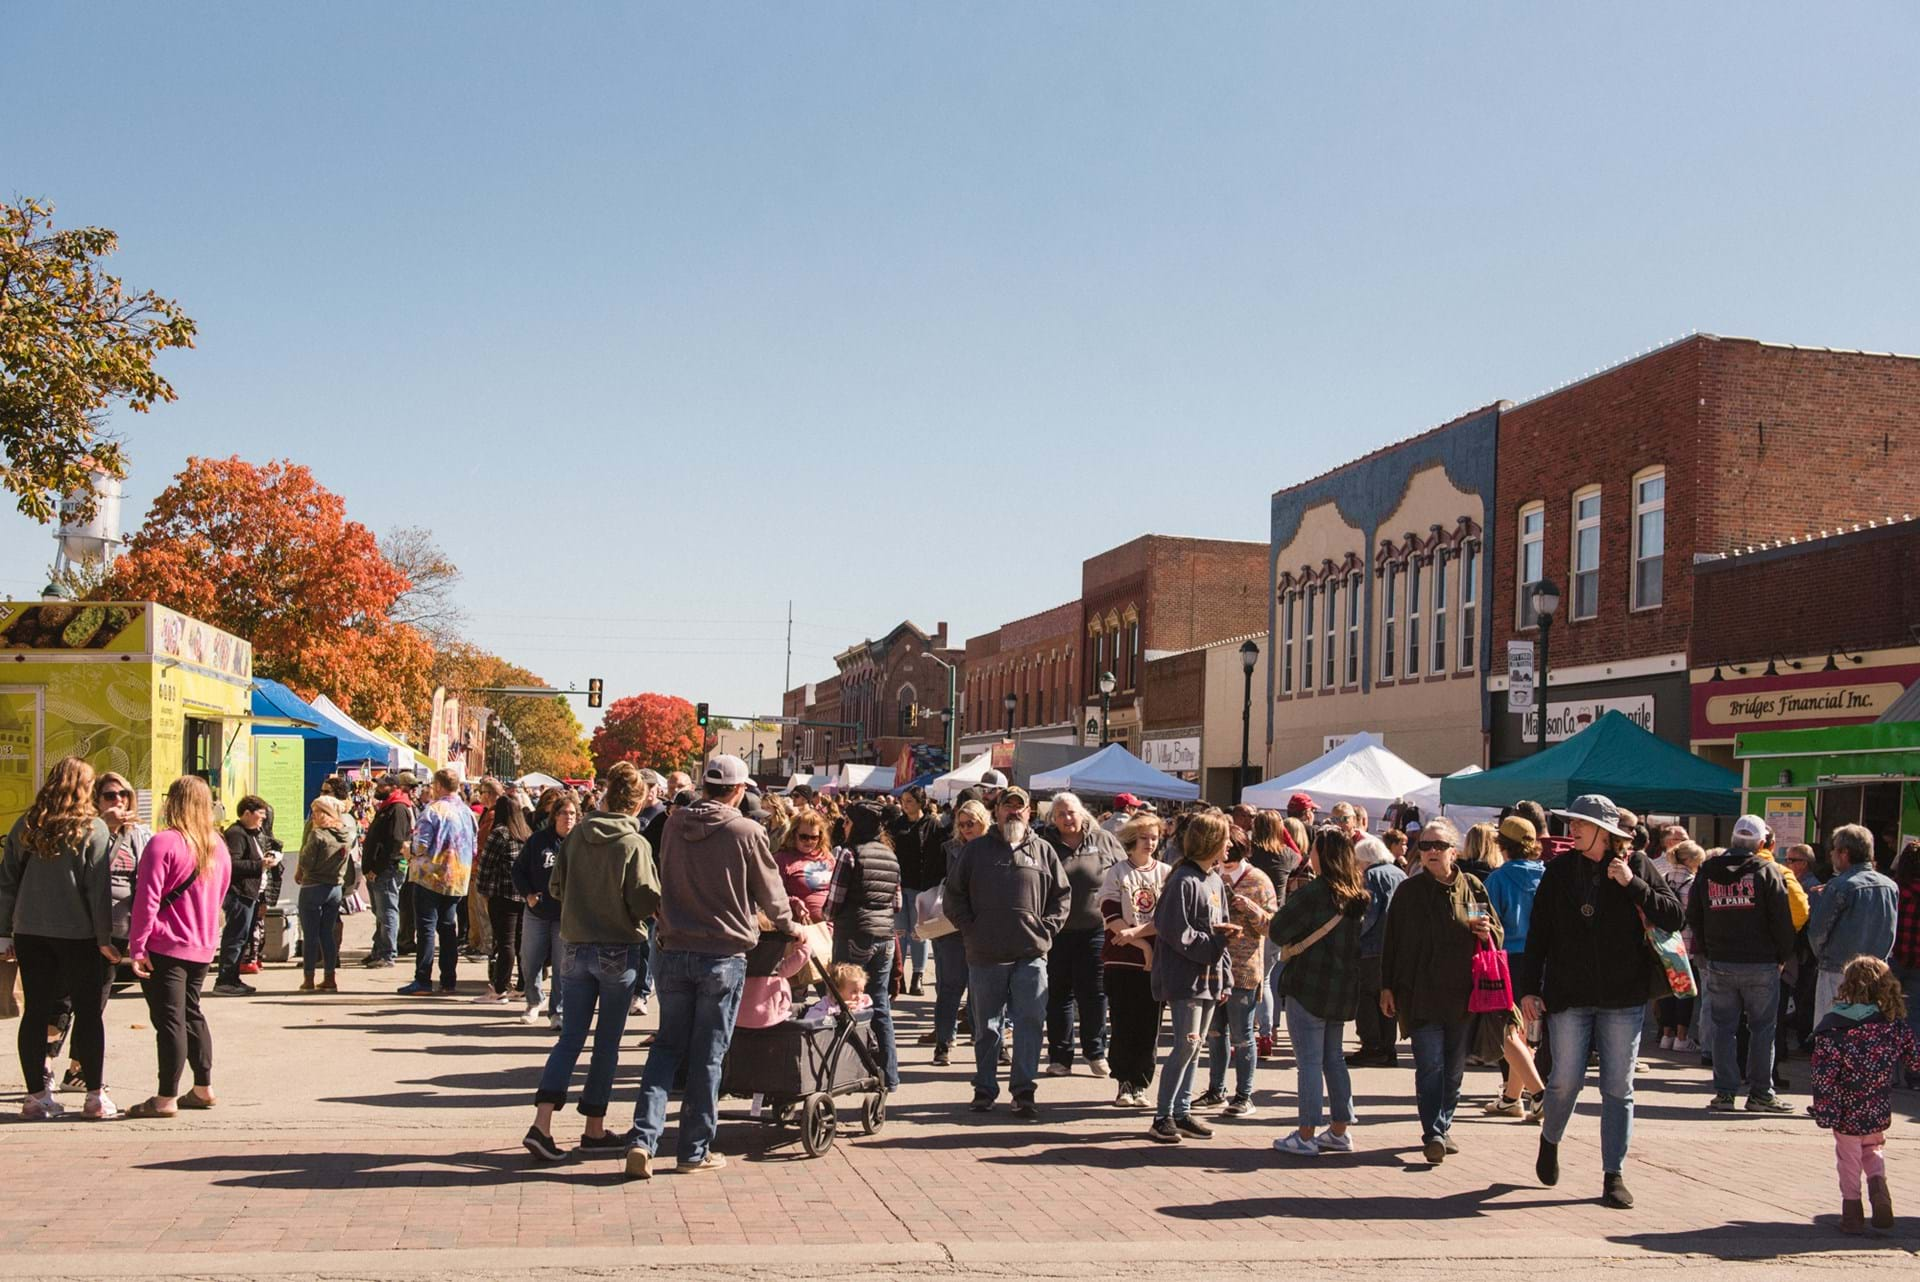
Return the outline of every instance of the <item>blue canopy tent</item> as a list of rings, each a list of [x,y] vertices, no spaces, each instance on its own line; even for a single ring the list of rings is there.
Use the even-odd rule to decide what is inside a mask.
[[[1563,808],[1577,795],[1600,794],[1637,812],[1685,815],[1732,815],[1740,812],[1740,777],[1646,731],[1618,711],[1609,711],[1585,730],[1555,746],[1500,767],[1468,775],[1451,775],[1440,781],[1443,805],[1505,806],[1529,798],[1549,808]]]
[[[381,740],[365,738],[300,698],[282,684],[266,678],[255,678],[252,691],[253,711],[258,716],[291,719],[309,723],[312,728],[257,725],[252,732],[257,736],[289,735],[304,739],[304,806],[319,794],[321,782],[340,768],[367,763],[384,764],[393,748]]]
[[[1118,744],[1111,744],[1090,756],[1053,770],[1033,775],[1029,785],[1035,790],[1068,790],[1089,795],[1108,796],[1129,793],[1139,796],[1179,800],[1195,800],[1199,794],[1198,786],[1152,767]]]

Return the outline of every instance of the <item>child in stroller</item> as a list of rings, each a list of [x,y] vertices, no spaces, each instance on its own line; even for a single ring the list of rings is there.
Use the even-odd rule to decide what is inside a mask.
[[[866,991],[867,973],[864,968],[849,962],[838,962],[827,967],[826,973],[830,983],[827,993],[809,1007],[801,1018],[809,1022],[823,1022],[831,1019],[841,1011],[841,1005],[835,994],[846,1001],[846,1010],[855,1013],[872,1009],[873,1002]]]

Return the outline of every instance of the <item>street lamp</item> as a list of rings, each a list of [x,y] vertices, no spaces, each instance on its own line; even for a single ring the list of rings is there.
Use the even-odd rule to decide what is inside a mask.
[[[1100,735],[1101,747],[1106,746],[1109,741],[1109,724],[1111,697],[1117,686],[1117,679],[1111,671],[1099,673],[1097,685],[1101,695],[1101,712]]]
[[[1537,751],[1544,751],[1547,745],[1547,729],[1548,709],[1547,694],[1549,667],[1550,629],[1560,601],[1560,590],[1551,580],[1543,579],[1532,588],[1531,601],[1539,624],[1541,641],[1537,691],[1535,696],[1537,723]]]
[[[957,666],[930,652],[922,651],[918,657],[933,661],[947,670],[947,695],[946,708],[942,715],[945,733],[944,738],[948,771],[957,768],[956,722],[955,711],[957,704]]]
[[[1006,738],[1011,739],[1014,734],[1014,723],[1017,704],[1017,696],[1009,691],[1003,698],[1003,704],[1007,717],[1007,725]]]
[[[1252,676],[1258,661],[1260,649],[1252,639],[1247,639],[1239,649],[1245,681],[1243,705],[1243,732],[1240,765],[1240,787],[1235,793],[1244,791],[1248,785],[1249,773],[1251,702],[1251,688]]]

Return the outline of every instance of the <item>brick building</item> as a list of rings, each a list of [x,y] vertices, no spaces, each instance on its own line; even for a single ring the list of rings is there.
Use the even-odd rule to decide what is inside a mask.
[[[1116,684],[1110,700],[1108,738],[1140,752],[1144,719],[1144,669],[1147,659],[1265,630],[1267,623],[1268,546],[1264,543],[1201,539],[1148,534],[1083,561],[1080,625],[1081,654],[1077,675],[1082,744],[1096,746],[1100,743],[1101,673],[1111,673]]]
[[[1079,601],[1072,601],[1009,623],[966,642],[962,667],[963,688],[960,751],[962,760],[1006,739],[1010,721],[1015,742],[1076,743],[1077,656],[1081,613]],[[1006,702],[1009,695],[1014,699],[1010,713]]]
[[[1494,578],[1485,546],[1494,532],[1495,450],[1500,406],[1483,408],[1274,494],[1271,505],[1273,645],[1262,662],[1274,709],[1264,760],[1268,777],[1304,765],[1353,732],[1371,731],[1413,766],[1434,775],[1448,773],[1482,760],[1484,720],[1482,681],[1490,648],[1485,606]]]
[[[1897,512],[1858,529],[1786,539],[1700,562],[1693,567],[1694,623],[1690,639],[1692,744],[1696,753],[1733,769],[1734,736],[1746,732],[1864,724],[1878,719],[1907,688],[1920,681],[1920,523],[1910,512]]]
[[[947,623],[940,622],[932,634],[905,620],[879,639],[856,642],[834,657],[839,671],[827,681],[787,691],[783,697],[783,715],[814,722],[841,722],[845,725],[784,727],[781,754],[795,758],[796,769],[813,768],[824,772],[843,762],[896,766],[908,763],[912,752],[944,754],[949,683],[947,671],[937,659],[957,665],[962,653],[947,648]]]
[[[1545,577],[1561,588],[1561,604],[1550,628],[1549,742],[1567,737],[1607,709],[1621,710],[1671,742],[1688,745],[1693,728],[1688,663],[1696,612],[1694,562],[1745,547],[1898,514],[1912,506],[1912,477],[1920,463],[1920,359],[1789,346],[1701,335],[1681,340],[1501,413],[1497,434],[1498,534],[1492,538],[1491,762],[1498,765],[1533,750],[1533,721],[1506,712],[1506,643],[1540,636],[1530,601],[1532,585]],[[1764,612],[1753,624],[1773,626]]]
[[[1239,799],[1241,755],[1244,747],[1250,776],[1259,776],[1262,749],[1268,737],[1268,701],[1264,698],[1266,633],[1224,638],[1194,649],[1148,659],[1143,684],[1143,759],[1158,769],[1200,784],[1202,799],[1229,806]],[[1241,648],[1250,640],[1258,649],[1250,685]]]

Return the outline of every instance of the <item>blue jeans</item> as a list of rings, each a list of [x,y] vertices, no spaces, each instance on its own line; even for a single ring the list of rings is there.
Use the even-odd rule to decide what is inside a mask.
[[[1575,1008],[1548,1015],[1548,1033],[1554,1057],[1547,1087],[1542,1127],[1542,1140],[1556,1145],[1562,1140],[1584,1082],[1590,1049],[1597,1045],[1602,1106],[1601,1141],[1603,1173],[1621,1173],[1632,1134],[1635,1064],[1645,1017],[1643,1005],[1623,1009]],[[1765,1043],[1771,1063],[1771,1030],[1764,1039],[1755,1034],[1755,1044]],[[1770,980],[1777,992],[1777,972]]]
[[[584,1117],[605,1118],[610,1099],[632,993],[642,962],[638,945],[564,945],[561,971],[556,975],[555,990],[564,992],[562,1030],[543,1070],[535,1096],[536,1104],[565,1105],[567,1088],[592,1023],[594,1044],[579,1110]]]
[[[1176,999],[1170,1003],[1172,1044],[1162,1068],[1155,1119],[1183,1118],[1190,1112],[1193,1080],[1208,1026],[1218,1002],[1206,999]]]
[[[872,1002],[871,1029],[882,1064],[888,1091],[898,1091],[900,1083],[891,1008],[890,990],[895,942],[891,936],[878,940],[860,940],[851,931],[841,931],[834,936],[833,960],[860,966],[867,974],[867,994]]]
[[[1047,958],[1048,980],[1047,1032],[1049,1061],[1070,1066],[1073,1061],[1076,1010],[1081,1051],[1088,1061],[1106,1059],[1108,1011],[1103,982],[1102,952],[1105,935],[1104,929],[1062,930],[1056,935]]]
[[[450,990],[455,986],[461,939],[458,933],[458,909],[465,899],[436,892],[419,883],[413,883],[412,896],[415,910],[416,932],[415,982],[422,985],[431,984],[437,941],[439,945],[441,988]]]
[[[563,951],[559,921],[546,919],[528,911],[522,917],[521,950],[521,965],[525,988],[526,1010],[537,1010],[545,996],[541,981],[541,970],[551,967],[553,990],[548,1007],[549,1016],[564,1010]],[[643,959],[639,968],[645,968]]]
[[[717,1127],[718,1095],[722,1066],[729,1047],[746,976],[745,955],[717,956],[654,948],[659,1000],[659,1028],[645,1064],[636,1113],[636,1142],[650,1154],[655,1154],[665,1123],[667,1097],[682,1063],[689,1065],[678,1130],[677,1160],[689,1164],[705,1161]],[[573,1016],[570,1000],[562,1019]]]
[[[1234,1071],[1235,1085],[1233,1097],[1244,1100],[1251,1098],[1255,1074],[1254,1022],[1262,988],[1233,988],[1216,1008],[1208,1034],[1209,1090],[1223,1092],[1229,1063]]]
[[[1317,1129],[1322,1119],[1322,1081],[1331,1098],[1331,1121],[1351,1125],[1356,1119],[1352,1099],[1350,1078],[1343,1050],[1345,1022],[1322,1020],[1290,996],[1286,1001],[1286,1018],[1291,1037],[1298,1070],[1299,1127]]]
[[[935,1041],[937,1046],[949,1046],[955,1037],[960,1007],[968,989],[968,971],[963,937],[956,931],[930,941],[936,972],[936,996],[934,1016]]]
[[[298,907],[303,945],[302,956],[305,979],[313,980],[317,962],[324,957],[324,970],[329,977],[338,969],[339,949],[336,930],[341,914],[342,889],[339,885],[328,886],[306,885],[299,889]]]
[[[896,915],[895,930],[905,942],[907,966],[911,978],[922,978],[927,964],[929,941],[915,939],[912,934],[915,917],[915,891],[903,888],[903,906]]]
[[[1266,952],[1265,969],[1259,1004],[1256,1013],[1256,1030],[1259,1035],[1271,1038],[1275,1036],[1280,1016],[1284,1013],[1284,997],[1279,990],[1279,967],[1278,948],[1269,946]]]
[[[396,959],[399,922],[399,893],[402,882],[401,870],[397,867],[368,878],[369,895],[375,924],[370,960],[389,961]]]
[[[970,966],[968,973],[972,1019],[975,1035],[974,1097],[990,1101],[998,1098],[999,1049],[1008,1021],[1012,1021],[1013,1053],[1010,1080],[1011,1096],[1016,1101],[1032,1101],[1036,1091],[1047,994],[1046,959],[1037,957],[1016,962]]]
[[[1410,1034],[1415,1070],[1415,1084],[1423,1143],[1444,1137],[1450,1129],[1463,1078],[1471,1023],[1464,1017],[1456,1021],[1423,1023],[1413,1026]],[[1584,1066],[1584,1051],[1580,1063]]]
[[[239,978],[238,968],[246,943],[251,937],[258,908],[257,901],[241,897],[229,891],[223,902],[224,919],[216,983],[237,983]]]
[[[637,994],[642,1001],[649,1000],[655,992],[656,984],[656,961],[659,950],[653,941],[657,936],[658,930],[656,918],[649,918],[646,923],[647,929],[647,941],[642,944],[643,962],[641,974],[637,986]]]
[[[1737,1038],[1740,1016],[1744,1011],[1750,1031],[1745,1079],[1750,1094],[1764,1098],[1772,1096],[1776,1029],[1780,1000],[1780,968],[1772,963],[1705,963],[1711,979],[1709,990],[1713,1029],[1712,1053],[1715,1089],[1718,1094],[1736,1094],[1741,1083]],[[1556,1065],[1560,1047],[1555,1046]]]

